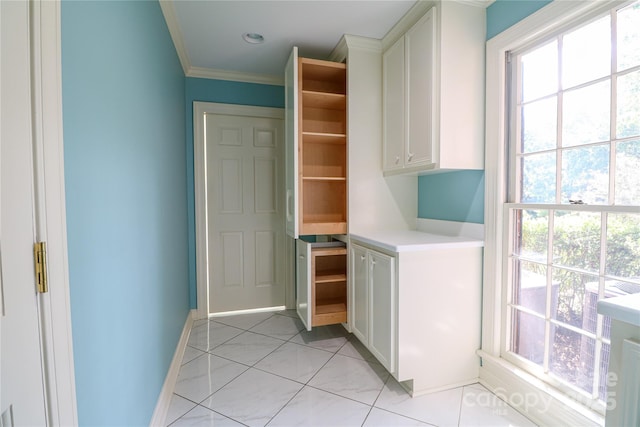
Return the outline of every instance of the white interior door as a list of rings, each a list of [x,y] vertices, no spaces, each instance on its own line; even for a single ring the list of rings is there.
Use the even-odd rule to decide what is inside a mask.
[[[29,28],[29,9],[27,1],[15,2],[0,1],[1,86],[0,91],[0,222],[0,382],[0,426],[25,425],[42,426],[47,425],[39,311],[34,276],[33,245],[35,240],[33,158],[32,133]]]
[[[204,136],[206,151],[208,243],[209,313],[217,313],[236,310],[265,308],[285,305],[285,271],[284,224],[283,123],[282,119],[214,114],[205,114]]]

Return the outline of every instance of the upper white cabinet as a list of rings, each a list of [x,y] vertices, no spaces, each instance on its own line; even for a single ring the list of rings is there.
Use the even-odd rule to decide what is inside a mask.
[[[344,63],[318,60],[298,57],[297,48],[294,48],[285,70],[286,178],[286,230],[290,236],[296,238],[300,235],[345,234],[347,230],[347,135],[346,113],[347,105],[346,82],[346,67]]]
[[[484,75],[485,9],[476,6],[450,1],[436,3],[428,10],[403,34],[383,52],[383,169],[384,175],[461,169],[482,169],[484,165],[483,149],[484,145]]]

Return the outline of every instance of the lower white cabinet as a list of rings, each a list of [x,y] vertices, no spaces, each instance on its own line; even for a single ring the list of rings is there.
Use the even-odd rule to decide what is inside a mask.
[[[481,309],[482,248],[480,244],[474,247],[444,247],[435,245],[426,249],[394,251],[367,241],[359,241],[351,237],[349,272],[351,282],[350,323],[353,332],[386,369],[414,395],[477,382],[480,362],[476,352],[480,345]]]
[[[354,244],[351,247],[351,273],[353,280],[353,296],[352,331],[356,336],[371,352],[386,369],[393,374],[395,370],[395,353],[396,349],[395,324],[395,258],[388,255]]]

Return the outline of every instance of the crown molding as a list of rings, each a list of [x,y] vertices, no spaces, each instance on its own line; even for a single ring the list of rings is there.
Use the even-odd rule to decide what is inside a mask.
[[[202,78],[211,79],[242,82],[284,86],[284,76],[279,76],[259,74],[225,70],[191,66],[185,73],[186,77]]]
[[[392,45],[403,35],[430,9],[446,1],[451,1],[481,8],[485,8],[492,4],[495,0],[418,0],[414,5],[388,32],[382,39],[382,44],[383,50],[387,50]]]
[[[382,53],[382,45],[380,40],[376,39],[359,36],[344,34],[329,56],[329,60],[339,62],[344,61],[348,56],[347,52],[351,49],[378,53]]]
[[[174,7],[173,0],[160,0],[159,3],[177,53],[185,75],[191,67],[191,64],[180,27],[177,18]]]
[[[479,7],[482,8],[486,8],[488,7],[496,1],[494,0],[453,0],[455,1],[466,4]]]
[[[392,45],[401,37],[430,9],[439,2],[433,1],[429,1],[419,0],[409,10],[387,33],[382,39],[382,44],[383,50],[387,50]]]
[[[284,77],[224,70],[192,66],[180,27],[175,11],[174,4],[174,0],[160,0],[159,3],[181,64],[186,77],[202,78],[231,81],[276,85],[284,86]]]

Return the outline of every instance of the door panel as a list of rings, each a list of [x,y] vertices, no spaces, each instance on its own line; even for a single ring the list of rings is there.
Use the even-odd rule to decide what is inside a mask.
[[[0,192],[0,295],[0,414],[3,422],[9,417],[15,425],[46,425],[47,421],[39,322],[39,297],[36,291],[34,275],[33,247],[35,236],[32,137],[31,132],[32,128],[29,31],[29,7],[26,1],[0,1],[0,44],[1,57],[0,82]]]
[[[277,185],[277,166],[275,158],[256,158],[254,164],[254,186],[255,190],[254,195],[255,213],[266,213],[268,214],[277,212],[277,202],[279,193]]]
[[[256,232],[255,240],[256,242],[256,252],[263,255],[257,257],[256,266],[256,286],[273,286],[276,281],[276,276],[277,266],[276,247],[277,237],[274,232],[264,231],[260,232]]]
[[[404,164],[405,138],[406,131],[405,110],[405,49],[404,36],[383,54],[383,112],[384,116],[383,121],[383,170],[390,170],[402,168]]]
[[[281,170],[284,146],[282,120],[256,117],[221,115],[206,113],[205,118],[205,146],[206,150],[209,271],[209,313],[280,306],[285,305],[284,266],[284,257],[276,255],[284,252],[284,208],[279,190],[284,186],[284,177]]]
[[[394,364],[395,320],[395,314],[394,310],[395,304],[394,286],[395,281],[394,258],[374,251],[369,251],[371,292],[370,299],[371,324],[370,349],[384,367],[392,374],[395,370]]]
[[[243,209],[243,194],[242,171],[241,159],[236,158],[234,159],[220,159],[220,196],[221,201],[220,206],[219,213],[224,214],[232,214],[234,213],[241,214]]]
[[[369,310],[368,306],[369,302],[368,262],[366,249],[357,245],[351,245],[351,263],[352,267],[351,274],[353,286],[352,322],[352,329],[357,338],[366,346],[369,344],[369,319],[368,321]]]
[[[408,131],[406,161],[408,165],[431,163],[433,159],[432,149],[435,132],[434,114],[433,107],[434,103],[435,75],[435,34],[434,7],[427,12],[406,34],[407,69],[408,101],[407,107],[408,119]]]
[[[244,267],[243,262],[243,232],[230,232],[228,233],[220,233],[221,241],[221,253],[223,261],[222,267],[223,269],[223,280],[222,285],[225,287],[242,287],[244,283],[243,278]]]

